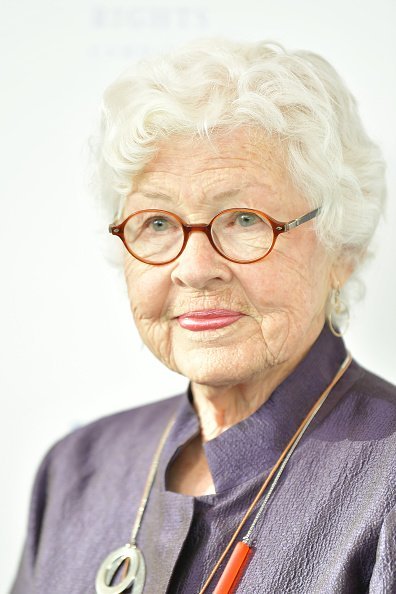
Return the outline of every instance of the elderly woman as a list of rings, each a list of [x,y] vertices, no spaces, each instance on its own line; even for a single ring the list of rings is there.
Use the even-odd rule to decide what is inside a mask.
[[[12,594],[160,594],[237,593],[246,594],[386,594],[396,593],[396,389],[353,362],[340,337],[347,321],[348,288],[366,254],[384,201],[384,167],[380,151],[366,135],[357,112],[356,103],[333,68],[319,56],[305,51],[292,52],[268,43],[244,44],[207,40],[186,47],[170,55],[145,61],[122,75],[106,90],[97,158],[101,192],[112,214],[110,230],[124,254],[125,277],[134,320],[144,342],[166,366],[190,379],[184,394],[109,416],[73,431],[52,447],[39,467],[32,494],[28,534]]]

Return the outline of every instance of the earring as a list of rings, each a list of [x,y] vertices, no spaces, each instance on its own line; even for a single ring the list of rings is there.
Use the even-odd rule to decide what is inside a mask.
[[[340,295],[340,287],[338,282],[337,287],[332,289],[330,300],[330,311],[328,317],[328,322],[331,332],[337,337],[342,337],[346,332],[348,328],[349,324],[350,317],[349,310],[346,304],[341,300]],[[345,318],[344,327],[342,331],[341,331],[334,325],[333,320],[333,316],[337,317],[341,317]]]

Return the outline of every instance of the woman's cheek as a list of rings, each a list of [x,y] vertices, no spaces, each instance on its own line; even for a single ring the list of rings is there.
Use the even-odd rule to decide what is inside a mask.
[[[157,350],[157,343],[164,339],[169,322],[166,324],[166,315],[167,290],[160,278],[155,274],[147,274],[152,271],[147,271],[146,274],[135,274],[128,277],[128,292],[132,314],[138,330],[144,342],[150,343],[148,346]]]

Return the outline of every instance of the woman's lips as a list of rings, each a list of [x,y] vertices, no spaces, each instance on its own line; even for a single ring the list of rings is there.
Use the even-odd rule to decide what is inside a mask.
[[[180,316],[177,318],[181,327],[193,331],[200,331],[216,329],[230,325],[239,319],[244,315],[239,312],[228,310],[218,309],[220,310],[206,310],[189,312]]]

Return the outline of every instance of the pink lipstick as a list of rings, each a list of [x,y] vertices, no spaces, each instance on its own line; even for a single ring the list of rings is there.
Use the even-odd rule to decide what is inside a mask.
[[[211,309],[213,310],[192,311],[178,317],[178,320],[181,327],[193,331],[200,331],[218,329],[230,325],[245,315],[235,311],[220,309]]]

